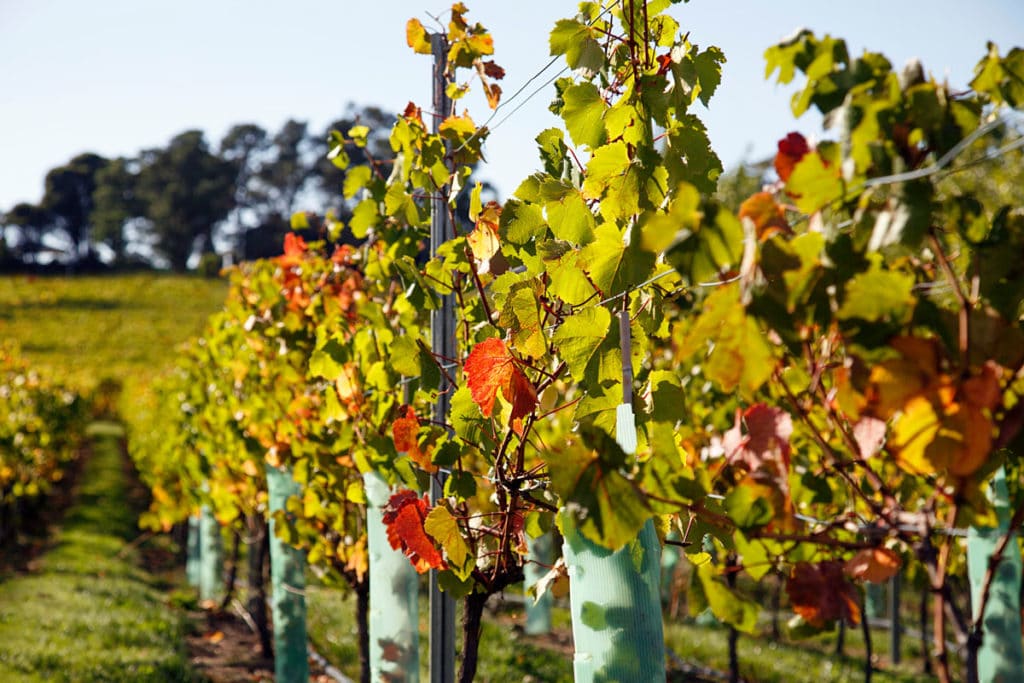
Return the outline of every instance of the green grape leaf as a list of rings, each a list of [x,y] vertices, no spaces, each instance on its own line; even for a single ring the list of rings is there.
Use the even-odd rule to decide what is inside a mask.
[[[603,68],[605,61],[604,51],[597,39],[599,35],[593,28],[574,19],[560,19],[556,24],[549,37],[550,56],[564,55],[568,66],[572,69],[583,68],[590,72],[598,72]]]
[[[566,361],[573,379],[578,382],[582,381],[587,368],[604,340],[608,336],[611,323],[611,315],[605,307],[591,307],[567,318],[556,331],[553,337],[553,341],[558,350],[560,357]]]
[[[769,379],[775,366],[772,352],[754,319],[747,316],[743,305],[739,298],[740,290],[737,284],[718,287],[703,303],[702,310],[693,326],[684,337],[679,349],[680,357],[686,358],[705,350],[708,354],[702,366],[704,374],[727,392],[738,388],[748,397]]]
[[[551,449],[547,459],[552,488],[564,502],[566,513],[571,515],[581,534],[595,543],[613,550],[621,548],[633,540],[652,514],[646,499],[637,485],[623,474],[621,468],[626,464],[626,455],[611,436],[600,430],[589,429],[584,434],[587,445],[574,441],[560,449]]]
[[[471,498],[476,495],[477,489],[476,481],[474,477],[471,473],[458,470],[453,470],[446,479],[444,485],[444,497],[453,497],[460,501]]]
[[[575,145],[588,147],[594,149],[602,145],[605,139],[604,113],[607,106],[596,86],[590,83],[581,83],[567,88],[562,94],[563,104],[561,115],[568,131]]]
[[[595,232],[596,240],[584,249],[583,258],[587,272],[595,286],[606,295],[620,293],[649,278],[654,269],[656,256],[652,253],[644,250],[638,245],[641,241],[639,234],[627,242],[625,232],[629,227],[622,230],[613,223],[604,223]]]
[[[416,377],[420,375],[421,371],[419,348],[410,336],[403,335],[394,339],[390,346],[389,357],[392,368],[400,374],[406,377]]]
[[[595,220],[580,190],[566,183],[558,181],[546,181],[540,187],[548,222],[552,232],[557,239],[566,241],[576,245],[585,245],[593,240]]]
[[[371,228],[375,227],[380,223],[380,218],[377,201],[372,198],[367,197],[360,202],[353,210],[353,216],[349,223],[349,226],[354,236],[359,239],[365,238]]]
[[[520,245],[527,244],[530,240],[542,237],[546,231],[546,226],[541,207],[536,204],[520,201],[516,199],[509,199],[505,204],[501,212],[499,220],[499,233],[502,240],[513,244]]]
[[[796,164],[786,184],[786,190],[793,198],[799,210],[808,214],[815,213],[843,196],[844,188],[837,164],[827,165],[821,155],[813,152],[804,155]]]
[[[698,567],[697,572],[703,592],[708,604],[716,618],[740,631],[752,634],[756,632],[757,621],[760,610],[760,606],[752,600],[743,596],[733,589],[726,585],[716,577],[715,565],[708,563]]]
[[[741,529],[748,529],[763,526],[773,520],[774,511],[770,501],[761,495],[755,487],[742,485],[738,485],[727,494],[723,505],[732,521]]]
[[[371,170],[369,166],[356,166],[348,171],[345,176],[342,189],[343,195],[346,199],[351,199],[370,182],[372,175]]]
[[[755,581],[759,581],[773,569],[773,564],[766,544],[758,540],[748,540],[741,532],[737,531],[734,536],[738,553],[745,571]]]
[[[716,281],[723,275],[738,268],[743,255],[744,245],[744,231],[741,223],[729,210],[712,205],[703,206],[703,220],[698,229],[692,230],[684,224],[666,253],[666,260],[692,283],[706,283]],[[690,208],[688,203],[681,208],[685,211]]]
[[[835,315],[842,320],[856,318],[870,322],[885,321],[904,323],[910,320],[916,299],[912,292],[915,279],[912,274],[883,269],[883,256],[877,252],[868,254],[870,265],[869,270],[853,277],[845,286],[842,305]]]
[[[577,250],[564,252],[555,258],[545,258],[545,266],[549,279],[548,292],[562,301],[572,306],[581,305],[590,299],[595,295],[595,290],[579,263],[580,255]]]
[[[621,140],[596,149],[587,165],[587,171],[582,190],[583,197],[587,199],[600,199],[600,213],[606,220],[613,221],[630,217],[639,211],[639,178],[628,153],[626,143]]]
[[[314,377],[320,377],[332,381],[339,377],[344,370],[344,364],[350,357],[350,351],[335,339],[330,339],[324,344],[317,348],[312,354],[309,365],[309,372]]]

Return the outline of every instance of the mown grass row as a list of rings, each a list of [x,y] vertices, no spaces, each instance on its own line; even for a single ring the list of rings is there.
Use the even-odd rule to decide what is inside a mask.
[[[77,497],[52,541],[52,547],[42,555],[35,570],[27,575],[8,577],[0,583],[0,681],[11,683],[34,681],[89,683],[102,681],[167,682],[196,680],[190,670],[184,644],[185,620],[166,604],[162,588],[139,565],[138,551],[129,543],[137,534],[137,511],[129,502],[129,484],[120,447],[121,428],[109,425],[93,431],[93,453],[82,473]]]

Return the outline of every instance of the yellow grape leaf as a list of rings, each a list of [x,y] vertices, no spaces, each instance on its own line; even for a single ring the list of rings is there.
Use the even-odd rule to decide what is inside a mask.
[[[474,230],[465,236],[481,273],[489,272],[491,259],[499,252],[501,247],[498,230],[498,225],[501,208],[497,202],[490,201],[479,212]]]
[[[444,505],[438,505],[429,511],[424,521],[423,529],[441,545],[448,559],[449,567],[460,580],[465,580],[470,574],[475,564],[469,547],[461,533],[457,521]]]
[[[912,361],[902,358],[882,362],[871,369],[869,383],[871,388],[870,399],[876,414],[882,419],[886,419],[902,408],[909,399],[924,389],[927,379],[923,377],[919,367]]]
[[[363,534],[355,544],[350,545],[346,544],[348,556],[345,569],[354,572],[357,576],[357,581],[362,582],[365,575],[369,568],[369,559],[367,547],[367,537]]]
[[[415,18],[410,18],[406,25],[406,33],[407,43],[417,54],[432,54],[431,42],[425,28],[421,22]]]
[[[256,463],[249,459],[246,459],[242,464],[243,473],[250,477],[256,477],[260,474],[260,470],[256,464]]]
[[[904,407],[903,413],[895,424],[893,436],[893,449],[901,466],[912,473],[925,474],[946,470],[955,476],[966,477],[972,474],[984,464],[991,450],[992,442],[992,424],[979,407],[969,404],[952,403],[944,408],[934,392],[931,396],[916,396],[910,399]]]

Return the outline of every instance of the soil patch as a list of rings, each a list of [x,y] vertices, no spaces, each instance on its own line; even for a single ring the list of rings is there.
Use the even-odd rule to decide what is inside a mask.
[[[220,612],[208,611],[191,613],[196,630],[186,640],[189,653],[189,661],[194,670],[214,683],[270,683],[275,681],[273,660],[261,655],[259,638],[238,615],[231,612]],[[335,683],[317,663],[310,661],[310,681],[314,683]]]

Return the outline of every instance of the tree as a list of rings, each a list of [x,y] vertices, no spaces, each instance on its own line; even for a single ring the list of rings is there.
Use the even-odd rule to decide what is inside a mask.
[[[144,204],[146,217],[151,219],[156,252],[167,260],[173,270],[184,271],[192,254],[197,251],[213,251],[214,227],[227,217],[235,204],[234,193],[235,166],[210,152],[202,130],[189,130],[174,137],[166,148],[143,152],[138,178],[137,195]]]
[[[297,198],[306,187],[307,183],[313,175],[317,156],[315,143],[308,134],[308,123],[289,119],[271,141],[272,159],[261,167],[257,175],[265,190],[269,212],[286,218],[294,211]]]
[[[17,233],[17,238],[11,252],[15,257],[23,261],[32,260],[37,253],[43,249],[42,239],[51,224],[52,219],[50,213],[39,205],[23,202],[16,205],[4,215],[3,223],[7,226],[14,228]]]
[[[127,255],[129,240],[125,230],[129,221],[142,215],[143,207],[136,194],[137,175],[132,161],[124,158],[114,159],[96,174],[93,196],[93,209],[90,219],[92,227],[92,240],[97,244],[103,243],[114,252],[115,262],[123,261]]]
[[[106,158],[93,153],[84,153],[73,158],[65,165],[52,169],[45,178],[45,192],[40,205],[51,214],[52,222],[51,229],[63,231],[70,243],[69,255],[72,262],[80,260],[90,252],[90,217],[93,210],[93,193],[96,188],[96,174],[110,162]]]
[[[234,238],[242,242],[241,252],[245,253],[246,232],[261,223],[260,205],[264,202],[265,193],[254,180],[267,159],[271,142],[267,130],[252,122],[234,125],[220,142],[220,157],[233,165],[235,170],[234,193],[235,206],[230,223]]]

